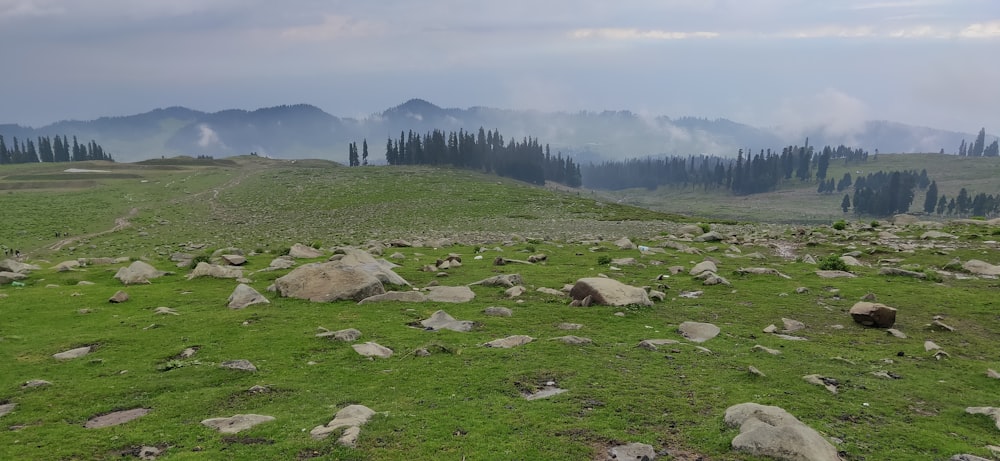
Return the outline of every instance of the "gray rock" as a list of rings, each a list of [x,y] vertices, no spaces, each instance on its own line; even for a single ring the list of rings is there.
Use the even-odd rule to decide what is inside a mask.
[[[422,293],[414,291],[390,291],[385,293],[371,296],[361,300],[358,304],[366,304],[384,302],[422,302],[427,300],[427,297]]]
[[[569,336],[564,336],[552,338],[554,340],[562,342],[566,344],[573,345],[589,345],[594,343],[590,338],[567,335]]]
[[[52,268],[54,270],[58,272],[65,272],[73,270],[79,268],[81,265],[78,260],[69,260],[61,262]]]
[[[469,285],[494,286],[499,287],[510,288],[516,285],[520,285],[524,282],[519,274],[502,274],[494,276],[469,284]]]
[[[240,283],[234,290],[228,299],[228,307],[232,309],[242,309],[248,306],[256,304],[269,304],[270,302],[267,298],[248,285]]]
[[[41,269],[40,266],[24,263],[11,259],[0,260],[0,271],[11,272],[15,273],[26,274],[32,271]]]
[[[253,427],[257,425],[275,420],[272,416],[253,414],[237,414],[231,417],[213,418],[202,420],[200,424],[214,429],[221,433],[228,434],[234,434]]]
[[[362,334],[358,329],[351,328],[334,331],[330,331],[326,330],[315,335],[318,337],[329,338],[340,341],[351,342],[360,338]]]
[[[436,286],[425,288],[426,298],[430,301],[436,302],[463,303],[471,301],[475,298],[475,293],[467,286]]]
[[[763,377],[766,377],[766,374],[765,374],[755,367],[753,366],[748,366],[748,370],[747,371],[752,375]]]
[[[855,267],[864,266],[861,262],[854,257],[845,255],[839,258],[844,264],[851,267]]]
[[[152,410],[145,408],[136,408],[128,410],[118,411],[94,417],[90,419],[85,423],[84,428],[93,429],[114,426],[122,424],[144,416]]]
[[[151,265],[142,261],[136,261],[126,267],[121,267],[113,277],[125,285],[144,284],[149,284],[150,280],[164,276],[167,272],[158,270]]]
[[[861,301],[853,305],[849,312],[855,322],[865,326],[871,326],[881,328],[889,328],[893,326],[896,316],[896,309],[880,303],[876,303]]]
[[[703,234],[704,230],[700,226],[693,224],[686,224],[677,229],[677,235],[684,235],[697,236]]]
[[[897,338],[903,339],[907,339],[907,335],[899,330],[894,328],[890,328],[886,330],[887,333]]]
[[[967,407],[964,411],[968,414],[974,414],[972,415],[981,414],[986,415],[993,419],[994,423],[999,430],[1000,428],[1000,408],[992,407]]]
[[[927,275],[924,273],[911,271],[898,268],[888,267],[882,267],[878,270],[880,275],[900,276],[915,278],[920,279],[926,279]]]
[[[172,309],[168,307],[162,307],[162,306],[154,309],[154,314],[161,315],[181,315],[173,309]]]
[[[523,395],[525,399],[531,401],[533,400],[544,399],[567,392],[567,390],[563,389],[553,386],[546,386],[541,389],[533,393]]]
[[[637,347],[648,350],[653,351],[657,351],[660,346],[665,345],[680,344],[680,342],[676,340],[670,339],[648,339],[640,341],[637,345]]]
[[[505,290],[505,296],[508,298],[515,298],[519,297],[524,294],[528,290],[523,286],[518,285]]]
[[[324,425],[317,426],[310,431],[311,438],[319,440],[323,439],[339,429],[345,429],[344,433],[338,441],[341,445],[353,447],[359,434],[359,428],[368,422],[377,412],[363,405],[350,405],[338,411],[333,420]]]
[[[128,294],[126,292],[119,290],[108,300],[111,303],[122,303],[127,301],[130,299]]]
[[[34,379],[28,381],[21,385],[22,388],[28,388],[43,387],[48,386],[52,384],[51,382],[44,380]]]
[[[631,250],[636,249],[636,245],[632,241],[626,237],[627,238],[622,238],[614,242],[617,247],[622,250]]]
[[[14,281],[21,281],[27,278],[27,275],[21,273],[6,271],[0,271],[0,285],[8,284]]]
[[[717,336],[720,332],[719,327],[709,323],[692,322],[688,321],[680,324],[678,330],[680,334],[689,340],[698,343],[702,343]]]
[[[941,239],[945,238],[952,239],[958,239],[955,235],[939,231],[932,230],[923,233],[920,237],[922,239]]]
[[[339,261],[332,262],[307,264],[293,270],[288,274],[275,280],[275,286],[280,296],[309,300],[315,302],[329,302],[348,299],[356,301],[360,301],[371,296],[382,294],[386,291],[381,281],[373,275],[365,271],[343,266]]]
[[[785,340],[790,341],[807,341],[807,338],[792,335],[780,334],[775,334],[774,337]]]
[[[317,249],[298,243],[296,243],[291,247],[288,255],[293,258],[302,259],[311,259],[323,256],[323,252]]]
[[[752,350],[757,351],[762,351],[772,355],[780,355],[781,351],[774,349],[769,348],[761,345],[756,345],[752,347]]]
[[[578,330],[583,328],[583,324],[571,323],[561,323],[557,325],[557,328],[561,330]]]
[[[94,346],[84,346],[62,352],[52,355],[52,357],[58,360],[67,360],[82,357],[92,352]]]
[[[710,231],[700,235],[694,238],[693,241],[698,242],[710,242],[723,240],[722,235],[715,231]]]
[[[224,262],[229,265],[236,266],[240,266],[244,265],[247,261],[246,257],[242,255],[230,254],[224,254],[220,256]]]
[[[496,348],[502,348],[506,349],[520,346],[531,342],[534,338],[524,335],[514,335],[508,337],[497,339],[484,344],[485,347]]]
[[[367,342],[365,343],[352,345],[352,348],[360,355],[367,357],[384,358],[388,358],[393,355],[393,351],[386,347],[380,345],[374,342]]]
[[[836,448],[816,431],[801,422],[784,410],[778,407],[761,405],[754,403],[744,403],[729,407],[726,411],[724,419],[726,425],[739,428],[741,433],[732,440],[733,449],[757,456],[789,461],[841,461]]]
[[[689,275],[697,276],[705,272],[710,272],[714,273],[718,271],[716,264],[714,262],[706,260],[701,262],[696,265],[689,271]]]
[[[286,256],[282,256],[272,260],[269,265],[269,269],[288,269],[292,267],[296,264],[294,260],[290,257]]]
[[[537,292],[546,294],[559,297],[565,297],[566,293],[562,292],[562,291],[546,287],[541,287],[536,290]]]
[[[838,384],[837,380],[816,374],[807,375],[802,377],[808,383],[824,387],[829,391],[834,394],[838,394]]]
[[[995,265],[978,260],[969,260],[962,265],[963,270],[976,275],[1000,276],[1000,266]]]
[[[739,268],[736,272],[742,275],[752,274],[757,275],[774,275],[786,279],[790,279],[791,277],[775,269],[771,268],[755,267],[750,268]]]
[[[636,305],[652,307],[653,303],[644,289],[627,285],[613,279],[597,277],[579,279],[570,292],[570,297],[575,300],[581,301],[589,296],[594,304],[621,306]]]
[[[785,333],[791,333],[805,329],[806,327],[804,323],[793,319],[782,318],[784,328],[782,331]]]
[[[856,278],[856,275],[849,272],[834,270],[819,270],[814,272],[820,277],[824,279],[843,278]]]
[[[969,454],[958,454],[960,455],[955,455],[950,458],[950,461],[991,461],[989,459]]]
[[[486,315],[500,317],[511,317],[512,313],[511,309],[503,307],[497,307],[491,306],[484,309],[483,313]]]
[[[657,457],[655,450],[652,446],[641,443],[628,443],[630,444],[616,446],[609,449],[607,461],[654,461]]]
[[[423,327],[428,330],[435,331],[444,329],[459,332],[467,332],[472,330],[475,322],[466,320],[457,320],[441,309],[433,313],[431,317],[420,322]]]
[[[4,404],[0,405],[0,417],[2,417],[7,414],[11,412],[17,407],[17,403],[6,403],[8,404]]]
[[[220,367],[230,369],[242,371],[255,372],[258,370],[257,367],[248,360],[242,359],[238,359],[236,360],[221,362]]]
[[[700,290],[695,291],[682,291],[678,296],[682,298],[691,299],[697,299],[702,296],[704,292]]]
[[[237,267],[225,266],[207,263],[203,261],[198,263],[194,270],[189,274],[187,275],[187,279],[191,280],[198,277],[208,277],[226,279],[237,279],[243,277],[243,270]]]

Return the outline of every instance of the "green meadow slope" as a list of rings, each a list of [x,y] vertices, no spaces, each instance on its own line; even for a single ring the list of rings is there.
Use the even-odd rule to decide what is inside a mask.
[[[590,192],[555,191],[468,172],[430,168],[347,168],[326,162],[238,158],[226,161],[165,160],[145,163],[74,166],[109,171],[89,179],[45,164],[0,169],[1,244],[21,250],[37,268],[18,284],[0,284],[0,405],[16,404],[0,421],[0,459],[136,459],[143,445],[162,451],[157,459],[500,460],[605,459],[609,447],[631,442],[649,443],[665,459],[753,460],[729,446],[739,429],[724,426],[723,415],[727,407],[747,401],[782,407],[831,441],[845,460],[947,459],[960,452],[987,456],[999,433],[992,419],[964,413],[966,407],[995,405],[999,381],[986,375],[1000,366],[997,279],[970,275],[960,264],[977,258],[997,265],[999,226],[981,221],[906,225],[849,223],[847,227],[704,223],[723,240],[699,242],[681,235],[692,219],[600,200]],[[526,293],[512,299],[503,288],[474,286],[475,300],[464,302],[317,303],[278,296],[265,289],[292,269],[263,270],[295,242],[321,248],[323,256],[296,262],[324,261],[343,245],[364,249],[401,265],[394,270],[417,289],[430,285],[461,286],[499,274],[521,274]],[[244,277],[271,302],[236,311],[226,307],[235,280],[185,277],[191,271],[169,260],[177,252],[202,257],[229,246],[247,253]],[[650,307],[569,306],[569,297],[539,291],[602,275],[666,294]],[[352,449],[337,444],[337,436],[315,441],[308,433],[353,403],[376,410]],[[170,273],[145,285],[124,286],[112,276],[127,263],[86,265],[62,273],[54,268],[60,262],[97,256],[142,260]],[[846,311],[869,293],[899,310],[895,325],[906,339],[854,323]],[[318,332],[350,328],[396,352],[386,360],[361,357],[349,344],[315,336]],[[221,434],[200,424],[203,419],[258,413],[276,418],[235,435]],[[806,255],[820,259],[852,253],[862,265],[848,268],[857,278],[820,279]],[[439,310],[476,323],[470,332],[428,331],[412,326]],[[93,429],[84,426],[94,416],[135,408],[150,409],[147,415],[122,425]],[[721,328],[719,336],[697,345],[677,333],[684,321],[709,322]],[[703,260],[713,260],[731,285],[706,285],[686,272]],[[807,340],[789,340],[761,331],[788,318],[806,326],[790,334]],[[534,341],[513,349],[484,348],[486,341],[526,334]],[[421,269],[451,254],[461,255],[462,266],[430,272]],[[80,346],[94,346],[90,355],[60,362],[51,355]],[[524,395],[552,384],[568,391],[547,399],[527,400]],[[221,362],[249,359],[259,370],[251,373],[220,368]],[[837,394],[802,379],[814,373],[836,380]],[[644,339],[677,340],[654,351],[636,346]],[[545,262],[493,265],[496,257],[522,261],[542,253]],[[749,267],[776,269],[789,278],[738,272]],[[571,345],[552,339],[568,335],[590,338],[591,344]],[[884,267],[910,270],[922,278],[880,274]],[[508,307],[511,317],[487,316],[487,307]],[[649,251],[619,247],[614,241],[626,237]],[[924,347],[929,339],[949,354],[938,358]],[[120,289],[131,299],[116,305],[107,300]],[[48,380],[47,386],[24,387],[29,380]],[[930,227],[952,236],[927,238]],[[583,325],[579,330],[561,330],[562,322]],[[777,356],[760,351],[755,344],[781,351]],[[955,331],[931,324],[936,317]],[[155,313],[166,306],[179,315]],[[751,365],[767,376],[749,374]]]

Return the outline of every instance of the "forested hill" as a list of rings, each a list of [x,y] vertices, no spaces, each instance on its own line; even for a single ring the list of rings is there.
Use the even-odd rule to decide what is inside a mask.
[[[583,112],[546,112],[473,107],[465,109],[442,108],[424,100],[415,99],[360,119],[337,117],[309,104],[284,105],[248,111],[235,109],[209,113],[181,107],[158,109],[137,115],[105,117],[89,121],[64,121],[36,128],[0,124],[0,135],[25,139],[66,134],[94,140],[116,154],[116,160],[127,161],[174,155],[208,155],[218,157],[254,152],[277,158],[325,158],[347,163],[347,144],[360,139],[383,140],[402,131],[429,132],[435,129],[445,131],[496,129],[515,139],[535,137],[582,162],[664,155],[708,155],[734,156],[738,149],[780,148],[808,137],[817,145],[857,145],[883,152],[956,152],[963,140],[972,139],[975,135],[887,122],[868,122],[853,133],[833,133],[823,127],[791,134],[787,129],[761,128],[729,120],[685,117],[648,116],[626,111]]]

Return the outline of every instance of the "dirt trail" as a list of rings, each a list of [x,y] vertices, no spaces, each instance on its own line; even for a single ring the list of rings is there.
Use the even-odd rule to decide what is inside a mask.
[[[82,239],[91,238],[119,231],[131,226],[130,218],[134,217],[139,213],[139,208],[132,207],[126,215],[115,219],[115,223],[112,228],[99,232],[65,238],[47,247],[48,250],[57,251],[64,247]]]

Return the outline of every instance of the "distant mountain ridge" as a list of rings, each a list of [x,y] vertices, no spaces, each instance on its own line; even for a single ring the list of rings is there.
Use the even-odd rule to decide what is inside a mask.
[[[367,139],[373,160],[382,160],[386,139],[411,130],[421,134],[436,129],[444,131],[498,129],[504,136],[519,139],[530,136],[583,162],[646,156],[709,154],[734,157],[738,149],[779,149],[788,145],[802,145],[808,136],[809,143],[816,146],[844,144],[886,153],[903,152],[954,152],[963,139],[972,140],[976,135],[885,121],[869,121],[853,133],[830,134],[822,126],[791,138],[780,129],[761,128],[729,120],[686,117],[647,116],[625,111],[582,112],[574,113],[500,109],[476,106],[465,109],[443,108],[422,99],[413,99],[362,119],[337,117],[309,104],[282,105],[251,110],[232,109],[209,113],[176,106],[158,109],[135,115],[103,117],[89,121],[62,121],[37,128],[0,124],[0,133],[10,142],[11,138],[24,139],[65,134],[99,142],[119,161],[134,161],[162,156],[187,155],[211,155],[217,157],[245,154],[252,152],[277,158],[322,158],[346,162],[348,143]]]

